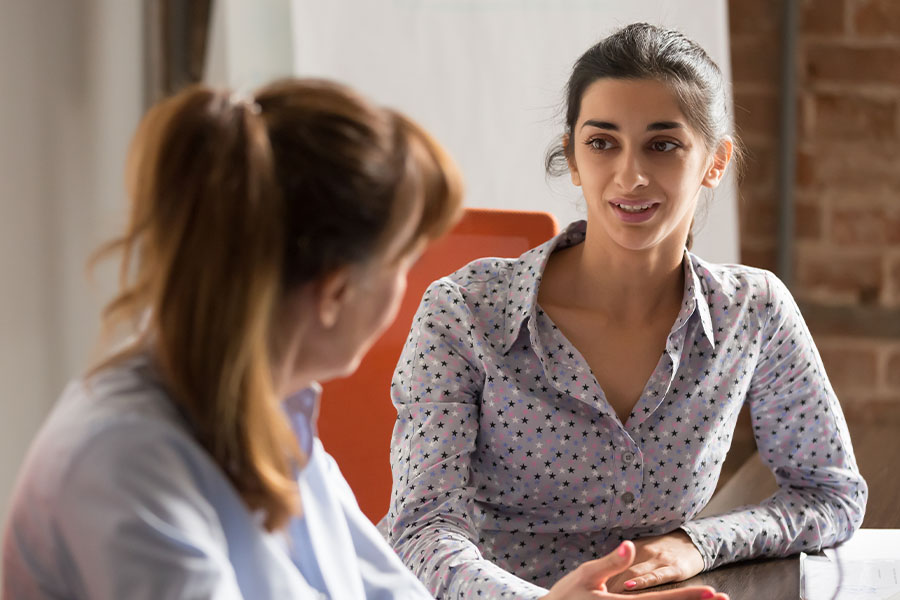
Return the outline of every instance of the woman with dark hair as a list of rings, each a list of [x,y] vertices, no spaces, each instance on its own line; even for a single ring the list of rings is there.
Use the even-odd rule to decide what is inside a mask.
[[[382,524],[394,549],[434,594],[446,598],[561,598],[548,584],[583,561],[607,553],[625,539],[637,540],[635,564],[608,582],[610,591],[634,590],[685,579],[728,562],[819,549],[849,538],[862,522],[868,490],[855,464],[845,420],[809,333],[787,288],[770,272],[739,265],[713,265],[689,252],[694,213],[702,192],[716,187],[739,152],[731,130],[725,84],[718,68],[702,49],[677,31],[633,23],[602,40],[577,60],[568,83],[564,135],[547,156],[548,174],[567,173],[583,191],[588,217],[517,259],[484,258],[432,284],[425,293],[391,387],[398,413],[392,459],[394,489],[389,513]],[[714,491],[740,408],[749,403],[759,453],[774,473],[780,489],[765,502],[715,517],[697,518]]]
[[[34,442],[18,479],[3,548],[3,599],[139,599],[431,598],[358,508],[351,491],[315,435],[319,382],[351,373],[374,339],[395,316],[409,267],[427,242],[444,233],[460,214],[462,180],[448,155],[424,130],[396,112],[374,106],[347,88],[323,81],[287,80],[267,86],[248,99],[204,87],[192,87],[152,108],[140,125],[129,156],[127,181],[133,209],[125,234],[100,252],[122,251],[121,288],[105,312],[107,331],[123,327],[131,336],[66,391]],[[568,597],[591,593],[634,560],[634,546],[625,542],[617,553],[588,563],[556,587]],[[708,587],[680,591],[672,600],[693,600],[714,596]]]

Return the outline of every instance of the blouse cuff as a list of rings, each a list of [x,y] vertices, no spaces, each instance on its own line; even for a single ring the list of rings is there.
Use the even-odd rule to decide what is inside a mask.
[[[703,571],[707,571],[712,569],[714,565],[714,558],[710,548],[704,542],[705,537],[696,527],[694,523],[685,523],[679,528],[687,534],[701,555],[704,563]]]

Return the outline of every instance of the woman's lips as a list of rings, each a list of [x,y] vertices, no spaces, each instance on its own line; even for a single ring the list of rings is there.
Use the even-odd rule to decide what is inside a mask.
[[[650,220],[660,206],[659,202],[650,200],[640,201],[613,200],[608,202],[615,213],[623,222],[630,223],[641,223]]]

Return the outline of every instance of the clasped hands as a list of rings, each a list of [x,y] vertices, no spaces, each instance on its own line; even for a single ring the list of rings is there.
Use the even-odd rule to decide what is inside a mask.
[[[642,539],[635,542],[623,542],[616,550],[604,557],[584,563],[557,582],[541,600],[610,600],[627,598],[617,592],[639,590],[662,584],[685,580],[701,572],[703,568],[703,559],[691,540],[684,531],[678,530],[665,535]],[[717,593],[709,587],[692,587],[688,588],[641,594],[641,600],[729,600],[725,594]]]

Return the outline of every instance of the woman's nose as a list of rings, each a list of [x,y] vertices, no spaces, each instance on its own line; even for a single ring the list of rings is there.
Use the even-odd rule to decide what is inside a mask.
[[[624,151],[619,154],[619,160],[616,166],[616,182],[623,190],[627,192],[642,188],[648,185],[649,179],[645,167],[639,154],[635,152]]]

